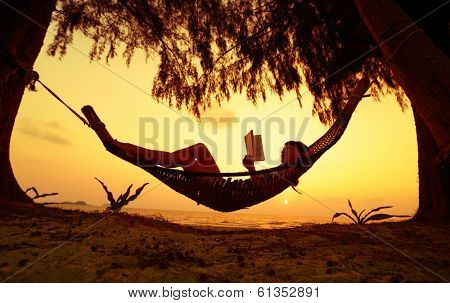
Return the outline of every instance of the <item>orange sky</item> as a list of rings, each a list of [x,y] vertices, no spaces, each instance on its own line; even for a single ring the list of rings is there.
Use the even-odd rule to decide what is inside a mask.
[[[277,96],[271,96],[266,103],[262,102],[255,107],[242,95],[233,95],[231,102],[207,111],[203,116],[217,119],[227,117],[241,121],[233,124],[221,123],[216,130],[204,121],[199,123],[185,111],[178,112],[156,102],[150,95],[152,81],[157,67],[157,58],[151,58],[146,62],[142,53],[137,53],[128,69],[119,55],[106,69],[103,64],[91,63],[85,54],[89,52],[90,43],[79,36],[62,61],[48,56],[42,51],[34,67],[40,73],[41,79],[78,110],[84,105],[92,104],[114,137],[124,142],[139,144],[139,118],[153,117],[159,122],[157,129],[146,128],[146,132],[157,132],[158,147],[168,151],[197,142],[216,142],[218,147],[213,152],[222,171],[242,171],[241,159],[245,153],[242,137],[253,125],[242,125],[243,118],[251,117],[260,122],[266,157],[273,161],[258,163],[259,168],[274,166],[284,142],[291,140],[301,140],[309,145],[328,129],[315,118],[311,118],[312,97],[306,94],[303,100],[304,107],[300,108],[293,95],[286,95],[281,103]],[[338,144],[325,154],[308,173],[300,178],[300,186],[308,195],[299,195],[290,189],[264,203],[242,211],[247,213],[316,216],[330,216],[334,210],[347,210],[346,199],[350,198],[357,209],[371,208],[383,205],[395,205],[391,213],[413,214],[418,203],[417,149],[413,118],[410,109],[403,113],[392,96],[384,96],[380,104],[367,98],[358,106],[347,131]],[[150,181],[149,187],[133,205],[140,208],[210,211],[173,191],[142,170],[111,155],[105,150],[93,132],[85,126],[38,85],[38,92],[26,92],[17,119],[11,144],[13,168],[21,187],[35,186],[42,192],[59,192],[58,201],[75,201],[82,200],[95,205],[106,204],[105,194],[93,177],[101,178],[117,195],[131,183],[138,185]],[[301,138],[297,136],[304,120],[309,121]],[[174,128],[184,116],[181,130]],[[279,121],[284,125],[284,130],[276,126]],[[281,106],[286,106],[273,114]],[[296,122],[290,127],[290,121]],[[49,33],[46,43],[50,41]]]

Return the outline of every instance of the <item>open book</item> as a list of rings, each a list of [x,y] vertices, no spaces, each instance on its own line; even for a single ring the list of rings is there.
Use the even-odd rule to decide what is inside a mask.
[[[247,155],[251,157],[256,161],[264,161],[265,159],[261,135],[253,135],[253,131],[252,129],[244,138],[245,142],[247,151]]]

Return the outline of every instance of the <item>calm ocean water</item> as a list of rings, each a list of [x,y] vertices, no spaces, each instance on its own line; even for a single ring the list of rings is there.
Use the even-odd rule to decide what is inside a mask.
[[[138,214],[144,216],[160,216],[171,222],[187,225],[211,227],[246,228],[284,228],[295,227],[301,225],[310,224],[331,223],[331,217],[317,217],[295,216],[271,215],[263,215],[236,213],[202,212],[163,210],[142,209],[134,208],[124,208],[123,211],[132,214]],[[56,206],[67,209],[77,209],[87,211],[101,211],[105,208],[89,205],[85,206],[63,204]],[[337,222],[345,223],[349,223],[344,220]]]
[[[330,223],[332,218],[298,216],[268,215],[245,214],[239,213],[197,212],[193,212],[165,210],[130,209],[127,209],[127,213],[137,213],[144,216],[151,216],[160,215],[171,222],[188,225],[201,226],[237,228],[285,228],[294,227],[307,224]]]

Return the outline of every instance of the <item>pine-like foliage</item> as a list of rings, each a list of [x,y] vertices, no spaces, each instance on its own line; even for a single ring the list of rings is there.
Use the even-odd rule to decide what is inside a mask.
[[[158,73],[153,83],[152,94],[159,100],[165,100],[172,106],[189,109],[195,116],[200,117],[202,111],[211,105],[212,101],[220,102],[228,99],[233,92],[245,93],[250,101],[265,100],[268,93],[275,93],[280,96],[289,91],[295,91],[300,102],[302,90],[307,88],[316,98],[313,109],[323,123],[331,123],[343,105],[342,101],[356,82],[360,72],[367,72],[374,83],[372,94],[376,96],[378,92],[396,91],[400,105],[405,106],[403,95],[394,81],[388,65],[384,62],[379,49],[368,51],[375,46],[354,5],[352,0],[330,1],[296,0],[277,1],[267,0],[190,0],[60,0],[54,18],[57,28],[57,34],[48,50],[51,55],[64,55],[76,31],[93,40],[90,56],[92,60],[104,59],[108,61],[116,56],[119,49],[124,49],[122,54],[129,63],[137,49],[143,50],[148,57],[157,55]]]

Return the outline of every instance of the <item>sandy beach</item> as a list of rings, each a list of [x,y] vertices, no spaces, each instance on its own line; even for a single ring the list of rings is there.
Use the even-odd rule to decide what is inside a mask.
[[[355,225],[333,224],[307,225],[289,229],[227,229],[192,227],[171,223],[160,217],[153,218],[127,214],[96,213],[37,206],[18,205],[12,202],[1,201],[0,218],[0,233],[2,240],[0,247],[0,280],[10,282],[442,282],[450,279],[450,262],[448,225],[426,226],[418,223],[404,222],[394,222],[371,224],[364,227]]]

